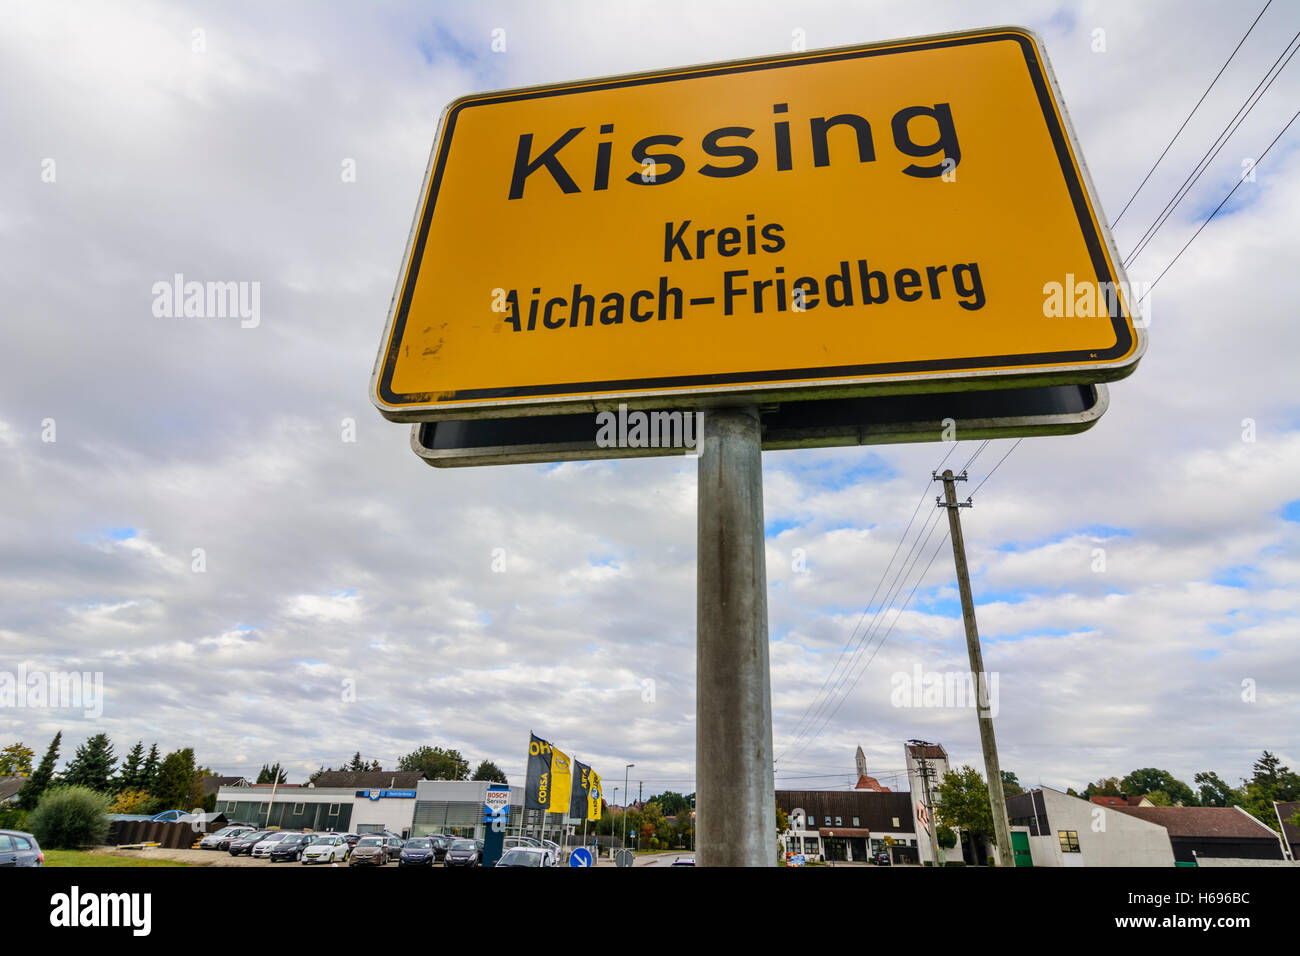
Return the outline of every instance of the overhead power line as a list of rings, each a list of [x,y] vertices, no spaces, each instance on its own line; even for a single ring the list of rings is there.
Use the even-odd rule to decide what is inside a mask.
[[[1240,178],[1223,199],[1206,218],[1169,263],[1160,273],[1136,304],[1141,303],[1150,293],[1164,276],[1168,272],[1197,237],[1219,212],[1245,180]],[[1256,167],[1291,126],[1300,115],[1300,111],[1296,112],[1264,151],[1256,162]]]
[[[805,723],[813,713],[814,709],[819,707],[823,694],[834,679],[856,637],[892,567],[921,507],[930,493],[928,483],[924,488],[908,523],[898,541],[889,561],[882,573],[863,612],[844,645],[831,670],[795,725],[793,732],[797,740],[805,727]],[[953,442],[937,467],[941,467],[954,452],[961,442]],[[779,760],[785,754],[785,750],[775,758]]]
[[[1299,50],[1300,30],[1291,38],[1282,52],[1201,158],[1156,218],[1152,222],[1134,247],[1124,259],[1126,265],[1141,255],[1235,133]]]
[[[1273,0],[1268,0],[1217,73],[1169,142],[1143,178],[1111,225],[1116,226],[1148,181],[1197,111],[1271,4]]]

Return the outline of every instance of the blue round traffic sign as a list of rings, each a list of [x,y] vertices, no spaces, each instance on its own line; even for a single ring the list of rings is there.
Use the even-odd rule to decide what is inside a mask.
[[[569,865],[572,867],[588,867],[592,866],[592,856],[589,850],[581,847],[572,850],[569,859]]]

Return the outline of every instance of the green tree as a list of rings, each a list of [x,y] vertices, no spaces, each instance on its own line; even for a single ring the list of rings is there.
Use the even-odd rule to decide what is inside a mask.
[[[162,761],[157,776],[150,807],[154,813],[172,809],[191,810],[200,806],[204,798],[201,775],[195,765],[194,753],[191,747],[169,753]]]
[[[689,811],[692,802],[688,796],[672,791],[665,791],[656,798],[667,816],[676,816],[684,811]]]
[[[505,774],[494,762],[485,759],[479,764],[471,778],[475,781],[484,781],[508,784],[508,780]]]
[[[778,803],[776,807],[776,830],[778,834],[783,833],[789,829],[789,820],[788,815],[784,809]]]
[[[1003,770],[1001,776],[1003,783],[1004,795],[1008,797],[1023,793],[1025,792],[1015,773],[1009,771]]]
[[[152,792],[155,788],[160,767],[161,759],[156,741],[151,747],[140,773],[140,777],[137,788]]]
[[[108,793],[112,791],[113,771],[117,761],[113,753],[113,745],[106,734],[100,733],[91,737],[77,749],[72,759],[63,774],[63,783],[74,786],[81,786],[97,792]]]
[[[280,762],[270,765],[263,765],[255,782],[259,784],[269,783],[282,784],[287,783],[287,774],[282,768]]]
[[[1231,787],[1214,772],[1199,772],[1194,775],[1194,782],[1197,786],[1199,801],[1202,806],[1213,807],[1221,807],[1236,806],[1240,804],[1242,796],[1241,792]]]
[[[32,762],[34,758],[34,751],[20,741],[0,750],[0,776],[29,776],[32,772]]]
[[[1252,765],[1252,778],[1243,782],[1241,808],[1271,828],[1275,826],[1276,820],[1273,803],[1300,800],[1300,776],[1292,772],[1289,767],[1281,766],[1279,758],[1265,750],[1260,758]]]
[[[466,780],[469,775],[469,763],[457,750],[432,747],[426,745],[401,758],[399,762],[399,771],[422,771],[427,779],[434,780]]]
[[[18,807],[27,811],[34,811],[42,796],[49,787],[53,779],[55,765],[58,759],[61,742],[61,730],[53,739],[36,770],[31,774],[17,794]]]
[[[1097,783],[1090,783],[1083,792],[1083,798],[1088,799],[1094,796],[1120,796],[1122,792],[1118,777],[1101,778]]]
[[[979,858],[979,846],[993,840],[994,832],[992,812],[988,789],[983,777],[973,768],[967,765],[954,772],[946,773],[936,789],[935,810],[938,823],[943,826],[959,829],[972,840],[972,857],[977,862]]]
[[[1131,796],[1149,796],[1154,792],[1161,791],[1167,795],[1174,805],[1193,806],[1197,804],[1196,795],[1187,784],[1175,778],[1169,771],[1155,768],[1144,768],[1132,771],[1120,781],[1121,791]]]
[[[79,786],[57,786],[46,792],[29,816],[29,825],[39,844],[46,848],[73,849],[84,846],[102,844],[107,836],[110,796]]]
[[[137,791],[142,788],[143,767],[145,758],[142,741],[138,741],[128,752],[122,762],[116,779],[113,784],[115,792]]]
[[[349,763],[340,769],[353,772],[365,772],[380,771],[383,769],[380,761],[376,759],[370,762],[364,761],[359,751],[354,754]]]

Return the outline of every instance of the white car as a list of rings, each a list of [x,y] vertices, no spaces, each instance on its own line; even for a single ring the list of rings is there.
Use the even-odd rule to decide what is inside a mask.
[[[553,867],[557,865],[556,858],[552,850],[547,847],[516,847],[506,851],[495,866],[508,868],[517,867]]]
[[[269,858],[271,850],[276,844],[295,831],[276,831],[254,846],[249,855],[255,858]]]
[[[316,836],[315,841],[304,850],[301,860],[302,864],[325,863],[334,863],[346,861],[351,848],[343,837],[332,834],[325,834]]]

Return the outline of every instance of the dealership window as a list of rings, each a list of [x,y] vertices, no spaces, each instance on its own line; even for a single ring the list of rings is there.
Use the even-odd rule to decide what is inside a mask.
[[[337,803],[329,804],[328,813],[329,816],[338,816],[340,809],[340,804]]]
[[[1077,831],[1058,831],[1061,850],[1064,853],[1081,853]]]
[[[838,827],[842,826],[842,817],[837,816],[835,819],[835,826]]]
[[[268,809],[268,805],[266,802],[259,803],[258,813],[266,813]]]
[[[295,815],[299,815],[303,814],[304,810],[304,803],[296,803],[293,807],[292,813]]]
[[[852,817],[852,824],[856,829],[860,824],[859,820],[861,819],[858,817]]]
[[[899,817],[892,817],[892,825],[894,829],[898,829],[900,824]]]

